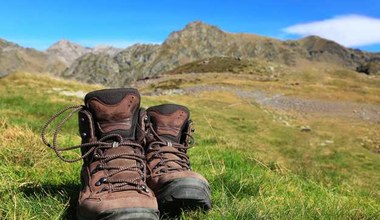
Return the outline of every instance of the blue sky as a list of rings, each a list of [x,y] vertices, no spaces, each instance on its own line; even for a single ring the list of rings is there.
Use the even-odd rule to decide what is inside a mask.
[[[1,0],[0,7],[0,38],[15,42],[23,46],[36,48],[41,50],[61,39],[67,39],[87,46],[104,45],[110,45],[118,47],[126,47],[134,43],[161,43],[172,31],[181,29],[189,22],[198,20],[215,25],[228,32],[240,32],[253,33],[283,39],[296,39],[309,34],[317,34],[335,40],[344,45],[371,51],[380,51],[380,0],[339,0],[335,1],[329,0],[281,0],[242,1],[192,0],[133,1],[121,0],[56,0],[47,1],[35,0],[31,1]]]

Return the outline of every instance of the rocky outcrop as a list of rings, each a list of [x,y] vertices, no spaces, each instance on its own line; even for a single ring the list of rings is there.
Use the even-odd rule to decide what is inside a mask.
[[[360,66],[357,67],[357,71],[363,73],[367,74],[368,75],[380,75],[380,60],[372,60],[368,62],[360,65]]]

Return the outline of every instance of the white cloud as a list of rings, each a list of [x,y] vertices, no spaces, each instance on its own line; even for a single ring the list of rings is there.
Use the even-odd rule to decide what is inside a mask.
[[[298,24],[284,28],[283,31],[289,34],[301,35],[302,36],[313,35],[317,35],[321,37],[335,41],[345,46],[350,47],[366,46],[376,44],[380,44],[380,18],[373,18],[365,16],[352,14],[353,15],[347,15],[339,16],[329,19],[307,23]]]

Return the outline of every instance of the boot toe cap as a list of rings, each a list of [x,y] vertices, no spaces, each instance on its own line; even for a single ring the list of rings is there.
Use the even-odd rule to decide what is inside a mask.
[[[78,218],[82,217],[84,219],[97,219],[101,216],[107,216],[99,219],[116,219],[111,216],[123,216],[127,219],[125,216],[139,216],[138,212],[139,213],[144,213],[140,216],[153,216],[152,212],[153,213],[158,212],[158,206],[155,197],[148,195],[141,194],[136,192],[137,193],[128,193],[134,195],[123,195],[123,193],[112,193],[112,196],[105,196],[97,198],[90,198],[80,201],[77,212]]]

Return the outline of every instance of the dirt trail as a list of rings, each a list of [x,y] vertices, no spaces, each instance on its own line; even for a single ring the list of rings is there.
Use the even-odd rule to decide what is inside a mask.
[[[317,114],[325,116],[334,117],[342,117],[347,118],[358,119],[374,123],[380,123],[380,105],[357,103],[356,102],[340,101],[323,100],[315,99],[309,99],[297,97],[292,97],[280,95],[271,96],[263,92],[257,91],[253,91],[251,92],[238,92],[236,93],[242,97],[251,98],[261,105],[272,108],[280,110],[289,111],[294,111],[305,115],[312,114]]]
[[[380,105],[359,103],[346,101],[337,101],[313,99],[309,99],[298,97],[285,96],[281,94],[271,95],[262,91],[253,90],[251,91],[243,91],[238,88],[220,86],[206,85],[199,86],[195,86],[181,89],[169,90],[163,90],[149,95],[172,94],[176,94],[180,95],[185,93],[189,94],[207,91],[223,91],[232,92],[242,98],[252,100],[264,107],[272,108],[278,110],[294,112],[306,115],[316,114],[331,117],[341,117],[349,119],[358,119],[373,123],[380,123]]]

